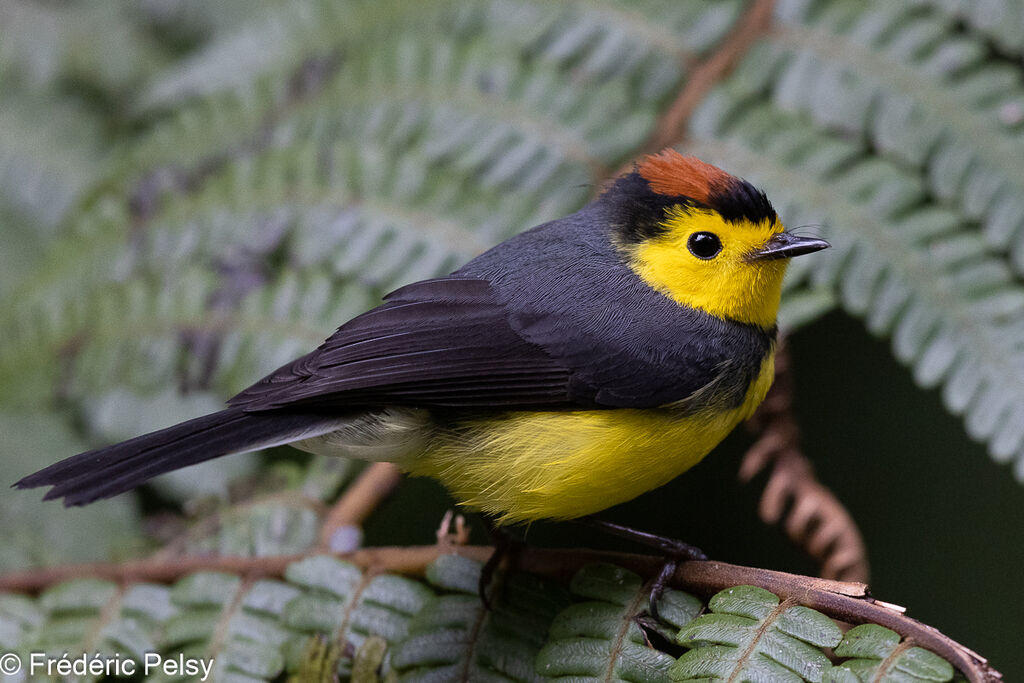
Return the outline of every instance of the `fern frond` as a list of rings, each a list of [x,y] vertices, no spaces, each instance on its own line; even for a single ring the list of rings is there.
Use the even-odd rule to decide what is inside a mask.
[[[679,643],[691,648],[671,669],[671,678],[676,681],[715,680],[752,680],[797,683],[804,681],[820,683],[832,664],[820,648],[833,647],[839,643],[843,634],[831,619],[812,609],[780,601],[776,596],[762,589],[751,586],[739,586],[717,593],[709,602],[710,613],[698,617],[680,630],[677,639]]]
[[[736,586],[720,591],[706,607],[698,599],[670,589],[659,604],[660,623],[642,614],[649,587],[627,569],[575,559],[579,570],[570,583],[580,601],[569,605],[569,595],[557,580],[516,573],[496,579],[493,610],[484,609],[477,592],[481,563],[434,548],[377,548],[355,556],[363,568],[330,556],[313,555],[285,562],[282,557],[218,565],[233,569],[196,571],[196,562],[179,567],[193,569],[170,586],[137,581],[139,563],[128,563],[118,581],[80,578],[49,586],[36,599],[0,594],[0,645],[19,655],[52,647],[71,656],[84,652],[213,659],[217,681],[241,677],[260,681],[305,672],[321,680],[365,680],[439,681],[535,681],[557,679],[656,681],[742,676],[744,680],[852,681],[868,674],[882,680],[949,680],[950,665],[882,627],[855,628],[835,651],[848,659],[835,671],[820,649],[840,642],[840,629],[829,617],[798,604],[794,592],[841,615],[859,614],[903,626],[919,640],[970,668],[969,676],[997,676],[980,658],[926,626],[874,605],[862,613],[857,599],[829,590],[853,588],[852,584],[826,584],[812,588],[805,577],[712,563],[695,569],[694,579],[705,588],[730,576],[759,577],[791,595],[784,601],[761,588]],[[418,561],[426,582],[387,573],[386,567],[399,566],[410,572]],[[150,562],[150,569],[166,577],[173,565]],[[675,661],[675,639],[692,650]],[[486,557],[489,548],[464,548],[473,557]],[[108,565],[102,573],[113,578],[120,575]],[[284,578],[254,578],[268,572]]]
[[[560,613],[551,624],[549,639],[537,657],[537,667],[546,677],[603,680],[654,681],[665,680],[675,661],[674,657],[651,646],[637,618],[645,612],[650,595],[650,585],[631,572],[611,565],[600,564],[583,567],[570,582],[570,592],[586,601],[572,604]],[[673,632],[691,621],[700,612],[702,605],[697,599],[681,591],[666,589],[659,602],[659,616]]]
[[[148,33],[128,6],[115,0],[100,0],[84,3],[70,3],[58,6],[24,0],[6,0],[0,8],[0,73],[16,75],[36,88],[49,86],[62,77],[75,79],[110,97],[115,97],[145,78],[164,63],[166,55],[161,47]],[[96,35],[102,35],[104,40],[96,40]]]
[[[411,619],[433,600],[433,594],[422,584],[396,576],[364,574],[353,565],[323,556],[304,560],[289,567],[285,576],[291,583],[304,587],[307,593],[288,602],[283,617],[289,628],[305,634],[323,634],[340,646],[339,670],[343,676],[351,672],[356,653],[370,637],[381,636],[392,648],[412,632]],[[293,647],[288,652],[289,669],[300,661],[301,652]]]
[[[809,277],[815,285],[834,288],[846,310],[865,318],[868,329],[877,334],[891,334],[896,358],[913,366],[915,379],[926,388],[942,385],[945,404],[954,414],[964,414],[969,435],[988,442],[991,455],[999,461],[1015,461],[1017,477],[1024,479],[1024,321],[1024,292],[1003,260],[989,253],[981,236],[957,212],[929,202],[925,177],[873,155],[862,145],[813,126],[803,117],[757,101],[749,86],[754,81],[767,85],[783,72],[776,63],[754,58],[736,74],[734,81],[708,98],[690,123],[695,142],[689,150],[716,160],[760,181],[779,202],[789,224],[819,223],[836,248],[793,273],[798,277]]]
[[[899,635],[891,630],[875,624],[862,624],[848,631],[835,649],[835,656],[846,659],[827,672],[823,683],[857,683],[864,681],[919,683],[951,681],[955,672],[949,663],[928,650],[902,643]]]
[[[38,628],[45,618],[43,611],[35,600],[23,595],[5,593],[0,595],[0,646],[9,652],[14,651],[23,646],[34,629]]]
[[[182,654],[187,657],[212,659],[214,676],[222,680],[226,676],[242,674],[264,680],[276,677],[284,668],[283,646],[295,637],[279,623],[283,606],[300,592],[293,587],[271,580],[248,581],[226,574],[210,572],[201,572],[182,579],[171,589],[171,602],[179,611],[167,619],[163,626],[163,638],[159,646],[170,656]]]
[[[418,19],[421,27],[444,6],[443,0],[433,0],[412,5],[395,0],[372,2],[364,0],[345,0],[338,2],[323,0],[304,0],[276,7],[257,14],[255,18],[220,35],[196,53],[175,64],[153,79],[138,101],[137,108],[140,112],[176,106],[192,98],[245,88],[268,74],[280,75],[296,68],[310,55],[323,55],[340,47],[358,50],[361,41],[379,40],[396,33],[396,24],[408,28]]]
[[[71,207],[97,178],[107,155],[102,150],[101,120],[76,101],[26,89],[2,79],[3,105],[0,109],[0,201],[15,210],[26,215],[52,233]]]
[[[535,671],[534,660],[543,643],[551,618],[568,602],[564,590],[534,577],[520,574],[497,578],[492,586],[494,605],[492,610],[487,609],[477,595],[481,564],[457,555],[443,555],[427,568],[427,581],[441,591],[439,596],[415,616],[409,626],[409,635],[393,650],[391,662],[401,681],[471,680],[476,681],[539,681],[543,679]]]
[[[1,344],[0,374],[15,380],[36,362],[35,372],[52,372],[48,358],[63,349],[72,351],[61,381],[64,395],[77,396],[124,382],[143,390],[173,382],[230,392],[313,346],[339,322],[368,307],[382,292],[409,281],[444,273],[518,230],[570,212],[585,201],[598,181],[649,134],[660,99],[685,71],[684,51],[701,52],[735,20],[740,3],[654,3],[626,11],[616,6],[554,6],[522,0],[513,6],[546,18],[540,31],[517,36],[500,23],[510,9],[503,2],[471,9],[423,9],[440,30],[428,42],[409,16],[388,25],[403,39],[346,41],[348,33],[295,44],[289,49],[315,60],[327,53],[316,46],[347,47],[345,60],[319,73],[316,87],[294,88],[304,62],[282,57],[252,88],[193,98],[130,149],[111,174],[109,191],[98,193],[44,266],[16,292],[17,305],[5,312],[11,333]],[[588,30],[563,43],[554,28],[586,14]],[[610,64],[607,50],[631,45],[638,58]],[[671,78],[658,75],[671,51]],[[290,20],[300,27],[309,18],[298,12]],[[681,32],[671,50],[666,35]],[[368,18],[378,10],[360,5]],[[331,309],[328,302],[353,302]]]
[[[1019,0],[987,0],[983,2],[966,2],[962,0],[910,0],[913,4],[924,5],[935,9],[954,20],[963,22],[974,31],[991,40],[1008,56],[1016,57],[1018,62],[1024,61],[1024,4]]]
[[[1024,138],[1020,133],[1024,115],[1024,77],[1018,68],[994,59],[983,37],[958,31],[954,22],[939,12],[899,3],[866,3],[859,7],[840,1],[822,0],[797,9],[792,2],[779,6],[780,31],[758,50],[758,59],[768,55],[776,70],[767,94],[783,110],[804,113],[819,126],[857,136],[894,161],[918,170],[932,195],[952,205],[971,222],[978,221],[990,250],[1010,254],[1016,273],[1024,273],[1024,183],[1020,173],[1020,160],[1024,155]]]

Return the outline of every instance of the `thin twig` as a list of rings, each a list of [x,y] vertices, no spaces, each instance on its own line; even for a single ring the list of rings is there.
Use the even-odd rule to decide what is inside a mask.
[[[734,68],[759,37],[770,30],[774,0],[755,0],[736,25],[711,55],[693,67],[681,88],[669,106],[659,118],[650,136],[631,156],[630,160],[621,166],[603,183],[595,187],[595,195],[600,194],[611,178],[630,171],[636,158],[679,144],[684,137],[684,131],[689,118],[710,90]]]
[[[679,564],[670,585],[707,597],[723,589],[738,585],[753,585],[766,589],[780,598],[819,610],[832,618],[853,624],[876,623],[891,629],[906,639],[947,659],[973,683],[989,683],[1002,680],[1001,674],[993,669],[985,659],[942,634],[937,630],[903,614],[902,609],[873,599],[863,583],[834,581],[712,561],[692,561]],[[290,555],[258,558],[173,558],[167,561],[144,560],[114,564],[69,565],[0,575],[0,591],[35,592],[59,582],[84,577],[102,578],[124,583],[136,581],[170,582],[196,571],[217,570],[239,574],[251,579],[262,577],[280,577],[288,565],[309,555]],[[539,549],[526,547],[517,556],[517,569],[566,583],[582,566],[595,562],[610,562],[634,571],[646,578],[654,577],[665,563],[662,557],[580,549]],[[484,563],[494,550],[490,546],[434,546],[370,548],[336,556],[369,571],[382,571],[421,576],[429,564],[444,554],[458,554]]]
[[[665,147],[677,144],[684,136],[685,126],[695,109],[704,99],[710,90],[735,67],[760,36],[770,29],[775,0],[755,0],[709,58],[694,68],[683,88],[661,118],[653,134],[645,146],[650,151],[655,152]]]
[[[789,355],[782,339],[776,358],[776,378],[768,396],[751,421],[751,426],[760,432],[758,439],[744,456],[739,473],[741,481],[747,482],[770,465],[771,471],[760,502],[759,513],[765,523],[774,525],[782,520],[787,536],[821,564],[821,575],[830,578],[854,581],[867,581],[869,569],[864,541],[855,521],[834,494],[816,479],[811,465],[801,452],[799,444],[799,429],[792,412],[792,381]]]
[[[359,527],[365,521],[381,502],[389,496],[401,480],[401,473],[396,466],[390,463],[379,462],[370,464],[344,492],[328,513],[321,528],[320,538],[321,548],[326,549],[332,548],[332,541],[339,530],[345,527]]]

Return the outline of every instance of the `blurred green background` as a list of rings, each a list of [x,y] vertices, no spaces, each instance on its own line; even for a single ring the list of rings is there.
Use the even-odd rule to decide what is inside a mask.
[[[632,158],[670,144],[763,185],[788,225],[825,234],[835,248],[791,267],[781,319],[792,335],[796,406],[806,454],[861,527],[869,550],[873,592],[988,657],[1011,680],[1024,674],[1013,618],[1023,614],[1024,340],[1024,0],[873,0],[610,0],[550,3],[539,0],[261,0],[94,0],[0,0],[0,481],[12,481],[60,457],[212,410],[227,396],[303,352],[396,285],[446,272],[519,230],[576,210]],[[232,458],[162,479],[141,493],[69,512],[33,494],[7,492],[0,500],[0,571],[81,561],[125,559],[156,551],[254,556],[307,551],[315,542],[321,514],[359,470],[354,464],[314,460],[279,449],[269,454]],[[740,430],[688,476],[608,513],[609,518],[683,538],[725,561],[809,573],[817,567],[755,515],[763,477],[740,487],[735,470],[752,437]],[[410,480],[367,521],[368,543],[427,544],[450,500],[432,481]],[[528,531],[531,544],[622,546],[586,530],[539,523]]]

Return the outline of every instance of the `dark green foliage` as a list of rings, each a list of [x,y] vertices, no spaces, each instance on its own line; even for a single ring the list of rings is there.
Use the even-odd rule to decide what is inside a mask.
[[[750,586],[740,586],[717,593],[708,604],[710,613],[702,615],[680,630],[677,639],[679,643],[693,649],[681,657],[671,670],[672,679],[678,681],[727,680],[798,683],[804,681],[820,683],[832,664],[820,648],[835,646],[840,641],[841,631],[831,619],[809,608],[781,603],[778,597],[762,589]]]
[[[912,647],[896,652],[901,640],[899,635],[889,629],[873,624],[864,624],[849,630],[835,649],[836,656],[847,659],[828,672],[823,680],[827,683],[860,683],[870,681],[880,683],[913,683],[931,681],[942,682],[952,680],[954,671],[948,662],[928,651],[918,647]]]
[[[0,572],[13,571],[72,562],[99,561],[131,557],[146,549],[139,516],[131,500],[122,499],[106,501],[87,509],[72,511],[57,505],[43,505],[39,500],[6,493],[0,497],[0,538],[4,539],[0,559]],[[0,413],[0,452],[3,464],[2,475],[12,480],[30,473],[44,463],[55,459],[55,454],[81,451],[85,446],[58,415],[43,412],[13,411]],[[9,482],[0,485],[5,489]]]
[[[617,681],[720,680],[854,683],[858,681],[949,681],[954,671],[944,660],[920,648],[898,648],[900,636],[882,627],[867,624],[851,630],[842,640],[836,623],[814,610],[785,603],[763,589],[743,585],[720,592],[707,605],[682,591],[668,589],[659,602],[660,622],[646,614],[649,586],[629,571],[607,564],[585,566],[570,582],[572,597],[560,586],[527,574],[497,575],[493,610],[487,611],[476,592],[481,565],[457,555],[442,555],[428,567],[425,583],[391,574],[367,572],[329,556],[312,556],[288,566],[284,580],[244,580],[226,573],[200,572],[181,578],[172,587],[139,582],[123,587],[108,581],[81,579],[57,585],[35,598],[0,594],[0,648],[26,656],[34,650],[73,656],[96,652],[142,661],[146,653],[213,659],[214,680],[271,680],[285,674],[304,680],[340,680],[457,681]],[[842,664],[833,669],[822,647],[833,647]],[[672,640],[692,649],[676,661]],[[886,671],[881,679],[873,679],[884,661]]]
[[[340,658],[340,648],[335,643],[329,643],[323,636],[311,636],[308,641],[301,658],[295,669],[294,673],[288,678],[289,683],[332,683],[337,680],[338,659]]]
[[[642,682],[666,680],[675,657],[651,646],[643,626],[666,633],[685,625],[699,613],[702,607],[699,600],[681,591],[666,589],[658,604],[661,625],[646,614],[651,586],[643,582],[639,576],[615,566],[602,564],[586,567],[576,574],[570,584],[570,591],[584,602],[576,602],[559,613],[551,625],[549,639],[537,658],[537,671],[554,680],[608,680]]]
[[[659,601],[659,622],[647,615],[648,585],[632,572],[607,564],[585,566],[570,582],[571,597],[561,586],[528,574],[498,574],[492,587],[493,610],[486,610],[476,591],[482,565],[457,555],[442,555],[427,568],[425,583],[390,574],[362,571],[353,565],[328,556],[311,556],[288,566],[283,580],[244,580],[227,573],[201,572],[181,578],[173,586],[81,579],[56,585],[35,598],[0,594],[0,649],[26,655],[32,651],[115,654],[141,661],[147,652],[212,659],[215,680],[270,680],[283,674],[323,681],[336,674],[343,680],[470,681],[650,681],[724,679],[759,681],[866,681],[884,660],[891,681],[948,681],[953,671],[945,661],[918,647],[891,655],[900,638],[890,630],[868,625],[851,630],[835,650],[845,660],[835,672],[820,648],[839,644],[840,633],[833,621],[806,607],[782,605],[772,593],[745,585],[720,592],[706,605],[682,591],[668,589]],[[669,644],[674,640],[691,649],[677,661]]]
[[[1024,405],[1021,346],[1024,341],[1024,294],[1017,255],[1024,243],[1024,191],[1019,170],[1024,153],[1023,119],[1009,117],[1024,97],[1021,70],[992,59],[983,38],[963,34],[947,16],[908,4],[825,1],[779,3],[776,12],[781,30],[755,45],[739,69],[704,101],[691,121],[692,151],[715,160],[765,185],[789,225],[818,224],[836,248],[818,258],[795,263],[790,286],[805,280],[810,297],[823,288],[836,292],[845,310],[862,317],[872,332],[892,336],[895,356],[913,367],[915,378],[923,387],[942,386],[944,402],[952,412],[964,415],[968,434],[987,443],[994,459],[1015,463],[1015,473],[1024,478]]]
[[[568,601],[563,588],[530,576],[519,574],[496,576],[491,590],[493,609],[488,612],[477,594],[481,565],[456,555],[447,555],[439,558],[427,571],[427,580],[441,593],[410,622],[408,637],[393,650],[391,660],[400,681],[446,681],[451,680],[494,681],[543,681],[535,670],[534,661],[543,643],[552,618]]]
[[[339,671],[346,675],[350,674],[357,653],[369,637],[380,636],[392,646],[406,637],[410,631],[410,619],[432,600],[432,593],[420,584],[397,576],[364,574],[354,566],[325,556],[309,558],[288,568],[286,578],[292,583],[304,587],[308,592],[288,603],[283,612],[284,623],[291,629],[308,634],[319,634],[343,645],[338,664]],[[293,642],[288,654],[288,662],[299,662],[301,651],[293,647],[299,643]]]

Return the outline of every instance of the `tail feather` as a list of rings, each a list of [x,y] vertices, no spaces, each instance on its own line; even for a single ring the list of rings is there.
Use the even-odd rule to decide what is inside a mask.
[[[53,487],[44,497],[44,501],[63,497],[65,506],[82,505],[127,491],[157,475],[222,456],[264,448],[326,433],[334,429],[338,420],[324,415],[278,412],[249,413],[239,408],[229,408],[110,446],[75,455],[23,478],[14,485],[18,488],[31,488],[48,485]]]

